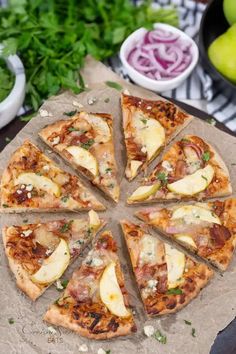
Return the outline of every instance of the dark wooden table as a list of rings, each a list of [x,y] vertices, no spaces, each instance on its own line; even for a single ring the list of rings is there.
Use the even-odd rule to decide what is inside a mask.
[[[235,334],[236,332],[236,319],[234,319],[229,325],[218,334],[210,352],[210,354],[236,354],[236,338]],[[25,122],[21,122],[19,118],[18,117],[0,131],[0,152],[7,144],[8,139],[13,139],[16,135],[26,124]],[[180,106],[188,112],[198,117],[203,120],[207,120],[213,118],[206,113],[184,103],[172,100],[172,101]],[[234,133],[233,133],[222,124],[217,122],[216,126],[220,129],[230,134],[231,135],[236,136]]]

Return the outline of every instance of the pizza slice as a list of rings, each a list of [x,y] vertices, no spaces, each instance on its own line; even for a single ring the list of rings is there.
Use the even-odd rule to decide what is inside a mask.
[[[61,169],[51,160],[45,155],[33,144],[29,141],[25,141],[13,154],[8,164],[7,168],[3,171],[0,188],[1,192],[1,197],[0,204],[1,212],[13,213],[21,213],[27,211],[40,212],[45,211],[49,212],[58,211],[78,211],[94,209],[95,210],[104,210],[105,208],[80,181],[77,177],[66,172]]]
[[[137,212],[136,215],[141,219],[155,228],[163,231],[172,239],[183,246],[192,251],[222,271],[226,270],[232,258],[236,243],[236,199],[228,199],[224,201],[216,201],[205,203],[199,203],[184,205],[179,205],[167,208],[152,208]]]
[[[200,200],[209,198],[226,196],[232,194],[232,189],[228,170],[222,159],[213,147],[198,136],[189,135],[172,145],[148,177],[144,179],[142,183],[128,199],[128,204],[131,204],[143,202],[147,203],[151,202],[184,199],[184,200],[193,199]]]
[[[113,121],[111,115],[103,113],[91,113],[81,112],[76,114],[68,120],[61,120],[45,127],[39,134],[40,138],[56,152],[77,171],[81,173],[113,200],[117,202],[119,198],[120,189],[117,179],[117,168],[115,158],[113,139]]]
[[[78,219],[49,221],[45,223],[27,224],[16,226],[5,227],[2,232],[3,236],[3,241],[10,268],[16,279],[17,286],[33,300],[36,300],[52,283],[60,278],[69,265],[83,250],[92,240],[96,234],[105,224],[104,220],[100,219],[96,213],[92,209],[85,218]]]
[[[54,325],[59,325],[72,330],[85,337],[96,339],[106,339],[114,337],[127,335],[136,331],[136,327],[128,299],[128,295],[124,283],[124,278],[117,253],[117,245],[110,231],[105,231],[99,237],[94,244],[92,249],[84,260],[80,268],[75,270],[69,283],[64,293],[54,304],[50,306],[44,317],[44,320]]]
[[[193,116],[191,116],[169,101],[159,100],[148,100],[137,97],[122,94],[121,101],[123,116],[123,126],[127,155],[127,164],[125,173],[128,180],[134,179],[141,170],[145,169],[150,162],[158,156],[163,148],[183,129],[191,122]]]
[[[195,298],[213,275],[213,271],[203,263],[198,263],[187,255],[167,243],[165,243],[157,237],[150,234],[146,226],[134,224],[124,219],[121,224],[129,252],[134,273],[144,306],[148,315],[151,316],[162,315],[176,312],[189,303],[194,298]]]

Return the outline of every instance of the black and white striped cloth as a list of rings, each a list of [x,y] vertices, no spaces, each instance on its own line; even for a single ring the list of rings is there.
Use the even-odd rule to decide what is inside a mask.
[[[204,70],[200,64],[199,64],[188,79],[179,87],[171,91],[161,92],[164,96],[186,101],[186,100],[195,101],[199,100],[204,101],[204,108],[208,113],[227,126],[231,130],[236,132],[236,99],[232,97],[231,99],[224,96],[222,92],[215,83],[213,84],[212,80],[208,74]],[[153,6],[165,6],[176,5],[179,11],[180,17],[180,28],[197,42],[201,18],[206,6],[201,3],[197,3],[192,0],[153,0]],[[127,79],[129,78],[118,57],[116,57],[109,60],[109,63],[112,69]]]
[[[236,99],[230,99],[225,97],[212,81],[208,74],[203,69],[199,64],[192,74],[181,86],[174,90],[161,93],[165,96],[174,98],[178,100],[202,101],[206,102],[204,106],[208,113],[214,116],[219,121],[226,125],[230,129],[236,132]],[[174,5],[178,8],[180,16],[180,28],[194,39],[197,41],[201,18],[205,8],[205,4],[197,3],[192,0],[153,0],[153,7]],[[117,56],[108,60],[108,63],[112,68],[116,72],[123,76],[124,78],[128,79],[128,76],[119,59]],[[0,6],[7,6],[7,0],[0,0]],[[25,108],[22,107],[19,114],[25,113]],[[139,1],[133,0],[137,5]]]

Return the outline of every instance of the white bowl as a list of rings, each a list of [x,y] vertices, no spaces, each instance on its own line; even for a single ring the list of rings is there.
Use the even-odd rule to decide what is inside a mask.
[[[190,51],[192,56],[192,60],[188,67],[184,70],[181,74],[174,78],[163,80],[154,80],[145,76],[140,73],[129,64],[127,60],[128,55],[138,42],[144,35],[148,30],[144,28],[141,28],[133,32],[123,43],[120,50],[120,58],[124,67],[126,68],[128,74],[133,81],[139,85],[153,91],[162,92],[173,89],[181,85],[181,84],[191,73],[195,67],[198,61],[199,57],[199,51],[197,46],[195,42],[187,35],[182,31],[172,26],[165,24],[157,23],[153,25],[155,29],[158,28],[169,31],[173,33],[177,33],[181,39],[191,43]]]
[[[17,55],[11,55],[5,59],[8,69],[14,74],[15,78],[14,86],[9,94],[0,104],[0,129],[6,125],[12,120],[14,119],[23,103],[25,96],[25,92],[26,80],[25,76],[24,67],[20,59]],[[0,44],[0,55],[2,50],[3,46]]]

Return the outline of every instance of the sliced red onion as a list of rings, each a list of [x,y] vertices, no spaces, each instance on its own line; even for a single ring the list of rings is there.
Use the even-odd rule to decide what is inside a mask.
[[[146,32],[136,45],[130,52],[127,59],[130,65],[140,73],[154,80],[166,80],[170,78],[173,78],[181,74],[188,67],[192,60],[191,50],[190,52],[191,43],[183,40],[177,34],[161,29],[155,29],[155,30]]]

